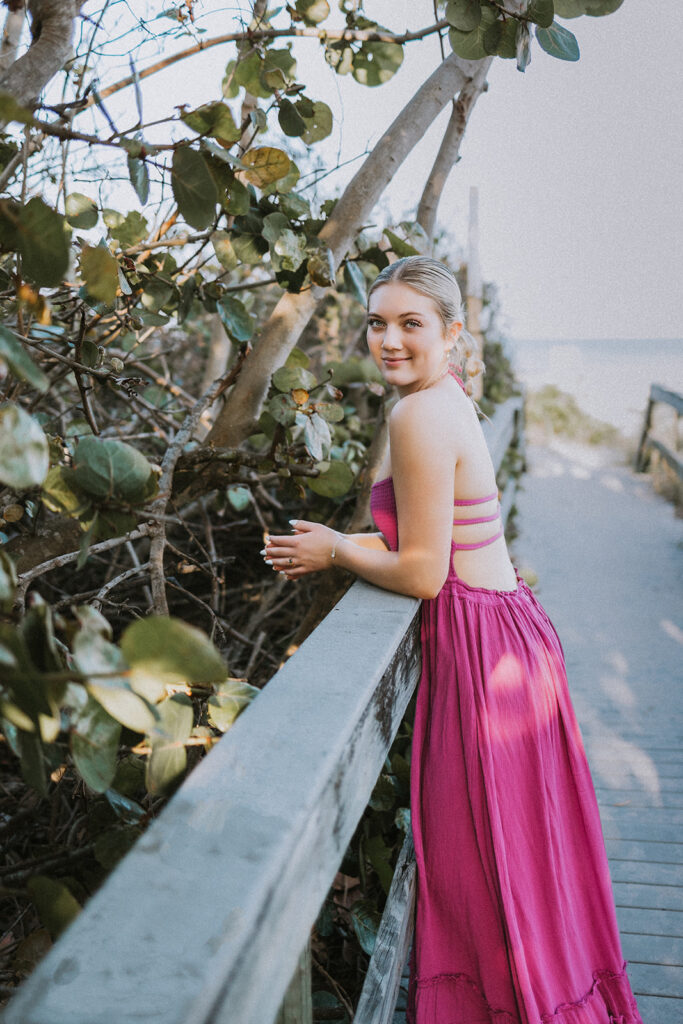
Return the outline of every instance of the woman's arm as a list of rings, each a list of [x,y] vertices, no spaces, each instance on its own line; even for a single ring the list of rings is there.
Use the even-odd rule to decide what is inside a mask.
[[[295,523],[296,533],[292,536],[272,536],[266,550],[274,568],[285,572],[292,579],[336,564],[385,589],[422,598],[435,597],[448,574],[452,532],[453,482],[456,456],[454,442],[444,436],[443,411],[427,392],[417,392],[400,400],[393,408],[389,422],[393,480],[399,524],[399,551],[392,551],[362,546],[323,525],[300,520]]]
[[[380,549],[385,551],[390,550],[390,546],[382,533],[378,532],[368,533],[346,534],[338,533],[338,537],[349,541],[361,547],[366,548]]]

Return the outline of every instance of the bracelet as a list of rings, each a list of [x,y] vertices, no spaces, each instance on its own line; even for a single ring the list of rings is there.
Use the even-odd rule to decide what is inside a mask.
[[[336,534],[337,539],[336,539],[331,552],[331,558],[333,561],[336,557],[336,549],[337,545],[342,538],[337,532]]]

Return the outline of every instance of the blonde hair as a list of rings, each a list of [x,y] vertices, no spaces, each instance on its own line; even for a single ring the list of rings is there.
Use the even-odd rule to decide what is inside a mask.
[[[381,270],[368,290],[368,301],[375,290],[384,284],[400,281],[432,300],[435,304],[444,327],[444,333],[456,322],[463,325],[449,359],[450,367],[465,376],[466,386],[471,393],[470,379],[485,370],[484,364],[476,355],[477,348],[473,337],[464,328],[465,319],[460,289],[453,273],[440,261],[428,256],[414,255],[398,259]]]

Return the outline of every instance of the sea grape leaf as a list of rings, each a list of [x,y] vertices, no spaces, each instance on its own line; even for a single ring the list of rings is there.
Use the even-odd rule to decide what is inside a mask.
[[[22,408],[12,403],[6,403],[0,407],[0,436],[2,440],[0,447],[0,481],[18,491],[41,485],[47,474],[49,465],[49,448],[47,438],[37,421]]]
[[[238,679],[229,679],[220,685],[216,694],[209,697],[207,704],[207,716],[210,723],[222,732],[226,732],[232,725],[237,717],[244,709],[260,692],[258,688]]]
[[[151,752],[147,761],[145,780],[148,791],[153,794],[166,792],[179,775],[185,770],[187,763],[186,750],[184,744],[191,734],[193,723],[193,709],[192,702],[186,694],[178,693],[163,701],[159,706],[159,721],[155,729],[150,735]]]
[[[121,638],[121,650],[131,668],[130,675],[131,683],[136,691],[142,682],[149,680],[156,686],[176,685],[180,683],[203,684],[222,682],[228,675],[227,666],[218,650],[203,632],[179,619],[162,616],[155,616],[135,621],[127,627]]]
[[[70,738],[70,748],[75,765],[87,785],[96,792],[101,793],[108,789],[115,775],[121,724],[108,714],[104,707],[96,700],[89,696],[87,704],[78,714],[72,723]]]
[[[536,27],[536,37],[542,49],[556,58],[569,61],[578,61],[580,57],[579,45],[574,34],[554,21],[550,28],[544,28]]]
[[[114,303],[118,287],[118,262],[105,246],[92,246],[84,245],[81,252],[81,272],[85,282],[88,294],[95,300],[110,305]]]
[[[482,14],[481,5],[479,0],[449,0],[446,6],[445,15],[446,19],[451,26],[461,32],[469,32],[477,28],[481,20]]]
[[[255,322],[242,302],[230,295],[226,294],[217,302],[217,312],[229,336],[239,342],[248,341],[253,335],[255,327]]]
[[[67,195],[65,202],[65,212],[67,221],[74,227],[81,229],[88,229],[94,227],[97,222],[99,216],[97,203],[89,197],[81,193],[75,192]]]
[[[218,194],[216,186],[202,155],[189,147],[184,146],[177,149],[173,155],[171,181],[174,196],[181,214],[187,223],[198,230],[205,228],[210,225],[214,218]]]
[[[100,500],[113,497],[126,502],[135,503],[144,501],[149,495],[150,478],[153,473],[152,467],[145,457],[131,445],[112,439],[105,440],[93,436],[82,438],[78,444],[74,455],[73,480],[82,490]]]
[[[325,497],[340,497],[350,490],[354,482],[353,472],[346,462],[336,459],[331,461],[327,469],[317,477],[306,478],[306,484],[313,492]]]
[[[18,378],[25,381],[42,393],[46,391],[49,385],[49,378],[38,368],[14,333],[0,324],[0,359],[6,363],[12,373]]]
[[[286,176],[290,169],[290,159],[284,151],[273,147],[260,147],[248,151],[241,159],[248,169],[244,175],[247,180],[258,187],[268,185]]]
[[[42,922],[48,930],[53,941],[59,936],[81,911],[81,906],[71,892],[63,882],[40,875],[34,875],[27,883],[27,890]]]

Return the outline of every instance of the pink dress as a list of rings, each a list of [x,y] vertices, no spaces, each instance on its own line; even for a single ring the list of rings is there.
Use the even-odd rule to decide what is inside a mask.
[[[500,591],[470,586],[458,577],[452,567],[437,598],[422,601],[422,675],[418,686],[411,759],[411,816],[417,868],[416,918],[411,955],[407,1024],[643,1024],[626,973],[596,795],[569,692],[562,647],[548,616],[518,573],[515,590]],[[374,520],[394,551],[399,545],[396,505],[391,477],[374,484],[371,503]],[[482,498],[456,504],[478,504]]]

